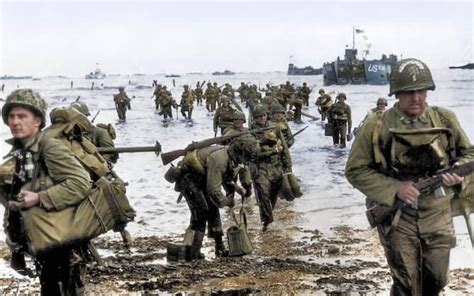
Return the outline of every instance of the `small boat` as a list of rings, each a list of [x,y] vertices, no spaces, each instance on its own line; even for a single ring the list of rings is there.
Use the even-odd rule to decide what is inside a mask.
[[[182,77],[180,75],[176,74],[169,74],[164,76],[167,78],[173,78]]]
[[[90,72],[89,74],[85,75],[85,78],[88,79],[103,79],[107,77],[107,75],[103,73],[102,72],[98,67],[94,72]]]
[[[235,73],[229,70],[224,70],[226,71],[222,72],[217,71],[212,73],[212,75],[234,75]]]
[[[289,63],[288,68],[287,75],[321,75],[322,73],[322,68],[314,68],[311,66],[307,66],[303,68],[299,68],[292,63]]]

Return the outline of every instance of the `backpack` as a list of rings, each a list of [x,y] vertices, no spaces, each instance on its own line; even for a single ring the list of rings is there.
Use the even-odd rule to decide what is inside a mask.
[[[116,138],[116,133],[115,129],[112,124],[97,123],[96,127],[104,129],[107,131],[112,140],[115,140]]]
[[[50,114],[52,125],[44,130],[44,135],[42,141],[52,138],[58,139],[71,149],[73,153],[85,169],[89,171],[94,182],[91,190],[86,198],[82,202],[59,211],[47,211],[40,207],[33,207],[27,210],[21,211],[29,252],[34,255],[59,247],[94,238],[110,230],[119,231],[123,230],[128,222],[132,221],[136,214],[129,202],[126,195],[125,184],[120,178],[109,178],[112,173],[108,168],[107,162],[97,151],[94,145],[81,135],[88,128],[93,126],[86,117],[74,109],[70,108],[56,108]],[[42,148],[40,143],[40,159],[38,164],[40,183],[43,187],[46,183],[46,179],[44,166],[41,162]]]

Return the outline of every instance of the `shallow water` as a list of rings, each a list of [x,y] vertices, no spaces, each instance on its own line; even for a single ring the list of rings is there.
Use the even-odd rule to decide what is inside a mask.
[[[94,90],[90,90],[91,81],[80,78],[66,78],[45,77],[40,80],[5,80],[5,93],[0,93],[3,98],[17,87],[30,87],[40,92],[49,104],[49,108],[65,106],[74,101],[78,96],[88,104],[93,115],[101,109],[95,123],[114,123],[117,131],[116,146],[139,146],[152,145],[159,140],[164,152],[183,148],[192,141],[213,137],[212,119],[203,106],[196,106],[193,113],[194,125],[190,127],[174,114],[175,118],[166,128],[162,124],[161,118],[154,110],[154,101],[150,98],[153,91],[151,85],[153,80],[166,84],[178,102],[184,84],[195,85],[197,81],[216,81],[220,85],[229,81],[236,89],[242,81],[255,83],[263,88],[268,81],[278,85],[288,80],[299,85],[305,80],[310,87],[315,86],[310,98],[310,107],[305,112],[318,116],[314,103],[319,89],[322,85],[322,76],[287,76],[283,73],[238,73],[234,76],[186,75],[175,79],[176,87],[172,87],[172,79],[159,75],[133,76],[118,76],[96,81]],[[330,233],[332,226],[349,225],[358,228],[369,228],[365,219],[363,195],[351,187],[344,177],[343,171],[350,147],[342,150],[333,148],[331,138],[325,135],[320,121],[311,121],[304,118],[305,124],[298,125],[290,122],[293,132],[309,124],[308,129],[298,136],[292,150],[294,174],[301,180],[304,196],[292,202],[289,207],[295,214],[298,227]],[[167,169],[153,153],[122,154],[115,168],[118,174],[130,184],[127,189],[132,204],[137,211],[136,221],[129,224],[128,229],[135,235],[162,235],[183,233],[188,224],[189,214],[185,202],[176,203],[178,193],[173,190],[173,184],[168,183],[162,178]],[[428,103],[448,108],[456,113],[468,136],[474,138],[474,119],[472,115],[474,104],[474,72],[466,70],[433,70],[437,87],[435,92],[429,92]],[[353,85],[324,87],[327,92],[346,92],[353,114],[353,126],[357,126],[370,108],[374,107],[378,96],[387,97],[388,86]],[[464,221],[459,217],[454,219],[459,244],[452,252],[451,268],[474,267],[474,252],[470,245]],[[118,123],[113,101],[113,96],[119,86],[126,86],[126,93],[132,98],[132,110],[127,112],[127,123]],[[0,277],[12,274],[4,261],[0,261]],[[4,126],[0,131],[0,140],[8,138],[9,130]],[[0,147],[1,154],[5,155],[9,148],[3,143]],[[395,98],[388,98],[390,106],[395,102]],[[70,88],[70,80],[74,80],[74,89]],[[0,232],[0,241],[4,242],[4,234]],[[252,215],[259,215],[256,208]],[[228,219],[226,214],[222,213],[224,220]]]

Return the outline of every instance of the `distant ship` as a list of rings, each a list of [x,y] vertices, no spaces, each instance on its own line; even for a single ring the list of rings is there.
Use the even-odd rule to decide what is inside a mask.
[[[450,66],[449,69],[468,69],[473,70],[474,68],[474,63],[468,63],[468,64],[461,66]]]
[[[345,52],[344,59],[337,58],[336,61],[324,63],[322,70],[324,85],[326,86],[333,85],[360,84],[381,85],[388,84],[389,80],[389,76],[392,68],[398,59],[396,55],[391,54],[387,57],[384,53],[380,59],[376,59],[370,60],[357,58],[357,49],[355,49],[355,38],[353,32],[353,47],[350,49],[346,48]]]
[[[212,73],[212,75],[235,75],[235,73],[229,70],[224,70],[226,71],[222,72],[217,71]]]
[[[4,80],[17,79],[32,79],[32,76],[19,76],[3,75],[5,76],[0,76],[0,80]]]
[[[322,74],[322,68],[314,68],[311,66],[307,66],[303,68],[299,68],[294,65],[293,63],[289,63],[288,68],[287,75],[318,75]]]
[[[169,74],[164,76],[167,78],[173,78],[182,77],[180,75],[176,74]]]
[[[93,72],[88,73],[90,74],[85,75],[85,78],[88,79],[103,79],[107,77],[108,76],[104,73],[98,68]]]

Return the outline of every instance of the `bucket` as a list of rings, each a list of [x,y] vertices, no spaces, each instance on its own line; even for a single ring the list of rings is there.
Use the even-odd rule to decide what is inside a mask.
[[[251,242],[248,234],[245,213],[241,209],[240,216],[240,221],[238,224],[236,220],[236,226],[229,227],[226,232],[227,236],[227,240],[229,249],[229,256],[240,256],[250,254],[253,250],[253,246]]]

